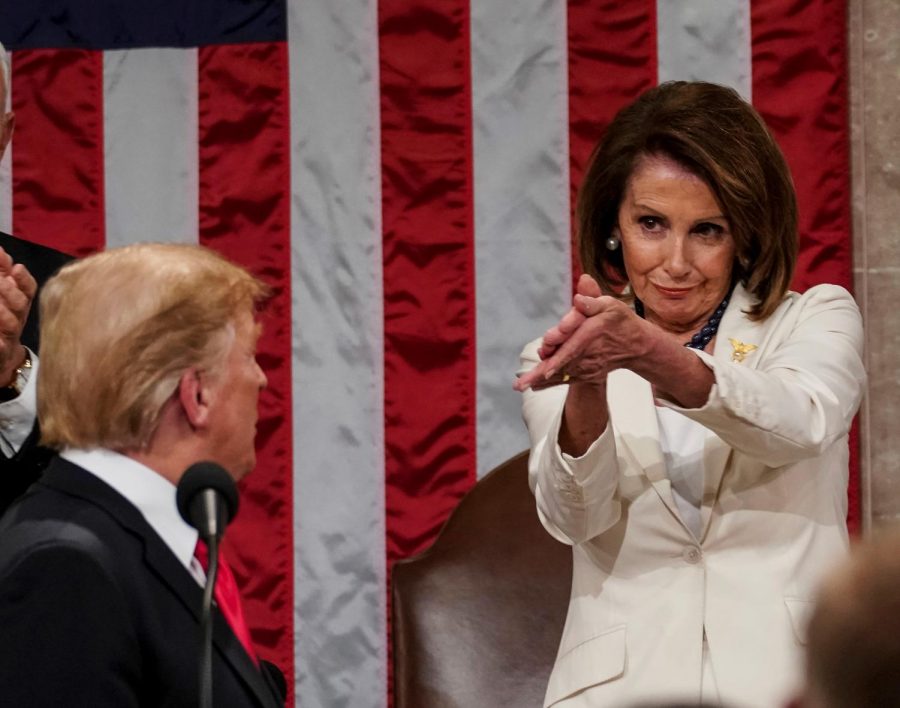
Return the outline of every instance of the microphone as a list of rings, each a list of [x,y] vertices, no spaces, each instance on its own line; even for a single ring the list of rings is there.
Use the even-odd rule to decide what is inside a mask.
[[[177,506],[181,516],[189,525],[198,530],[201,538],[208,542],[213,539],[217,541],[221,539],[227,525],[237,514],[239,498],[235,482],[223,467],[213,462],[196,462],[186,470],[177,486],[176,497]]]
[[[179,513],[188,524],[199,531],[200,538],[207,543],[209,559],[201,609],[201,651],[199,667],[199,704],[201,708],[212,708],[212,631],[211,608],[218,567],[218,546],[227,525],[236,515],[238,507],[238,495],[235,482],[225,469],[216,463],[205,461],[192,464],[181,477],[176,490],[176,501]]]

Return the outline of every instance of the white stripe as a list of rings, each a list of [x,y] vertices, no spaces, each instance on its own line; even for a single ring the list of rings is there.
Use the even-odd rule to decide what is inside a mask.
[[[106,229],[108,247],[140,241],[154,241],[196,243],[198,238],[198,182],[197,53],[195,49],[152,49],[104,51],[104,116]]]
[[[293,369],[296,686],[297,703],[307,708],[339,706],[380,707],[386,704],[387,683],[386,586],[384,495],[383,332],[377,3],[373,0],[335,4],[290,0],[288,7],[291,95],[292,173],[292,278],[294,353]]]
[[[571,261],[569,207],[566,4],[539,0],[475,0],[471,3],[476,274],[477,278],[478,476],[529,445],[522,421],[520,396],[511,389],[521,347],[554,323],[570,305]]]
[[[671,80],[703,80],[734,87],[748,102],[752,96],[750,0],[657,0],[658,77],[660,82]]]
[[[12,233],[13,229],[12,218],[12,172],[11,170],[13,145],[11,141],[8,145],[2,160],[0,160],[0,231],[7,233]]]

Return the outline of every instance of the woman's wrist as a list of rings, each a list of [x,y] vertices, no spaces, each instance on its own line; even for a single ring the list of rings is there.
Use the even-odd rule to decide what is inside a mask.
[[[710,390],[715,381],[714,374],[695,353],[672,340],[660,342],[653,350],[651,354],[640,361],[633,371],[650,382],[654,389],[654,395],[684,408],[697,408],[703,406],[708,399]]]
[[[608,412],[606,394],[606,378],[602,380],[588,382],[574,381],[570,384],[560,427],[558,442],[562,451],[574,457],[579,457],[585,453],[590,446],[604,431],[608,422]]]

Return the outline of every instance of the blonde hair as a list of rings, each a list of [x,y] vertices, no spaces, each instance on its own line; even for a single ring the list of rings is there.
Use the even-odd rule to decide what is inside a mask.
[[[41,299],[41,366],[37,386],[38,413],[43,444],[55,448],[64,447],[126,449],[144,449],[157,427],[163,406],[176,391],[182,374],[192,367],[212,372],[223,363],[233,332],[232,324],[238,314],[252,310],[268,296],[268,287],[241,268],[204,247],[170,244],[138,244],[99,253],[67,265],[43,287]]]

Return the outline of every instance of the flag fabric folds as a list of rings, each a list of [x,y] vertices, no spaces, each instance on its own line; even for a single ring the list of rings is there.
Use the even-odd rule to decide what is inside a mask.
[[[733,86],[760,110],[788,157],[800,200],[802,245],[796,288],[826,281],[851,286],[845,3],[834,0],[568,0],[362,0],[350,4],[296,0],[137,1],[8,3],[0,12],[0,37],[12,54],[12,105],[18,120],[12,147],[0,168],[0,229],[78,255],[139,240],[204,243],[251,269],[274,287],[259,356],[270,380],[261,402],[258,467],[244,485],[241,513],[229,533],[228,551],[259,652],[294,677],[294,700],[301,706],[386,706],[389,701],[388,581],[392,562],[425,550],[459,499],[483,473],[528,446],[512,384],[520,346],[552,325],[568,305],[579,268],[572,245],[571,208],[590,150],[615,112],[645,89],[668,79],[705,79]],[[851,524],[856,517],[856,454],[852,454]]]

